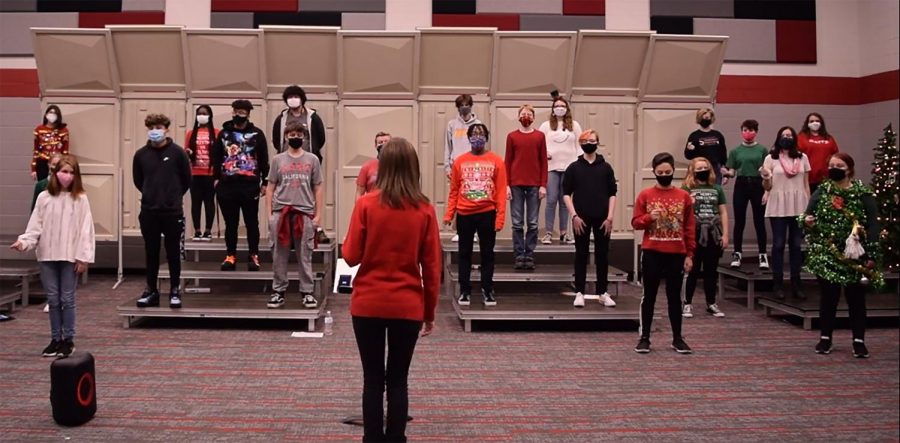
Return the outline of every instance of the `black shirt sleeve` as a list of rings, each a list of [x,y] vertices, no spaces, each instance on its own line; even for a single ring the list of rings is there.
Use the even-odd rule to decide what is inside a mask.
[[[716,149],[717,162],[720,167],[724,165],[727,158],[726,141],[723,134],[716,130],[718,141],[719,139],[719,145]],[[716,174],[719,174],[719,171],[715,171]]]
[[[316,137],[311,137],[311,142],[315,144],[312,147],[312,152],[321,162],[323,159],[323,154],[322,150],[326,142],[326,135],[323,121],[317,113],[312,115],[311,121],[312,128],[310,128],[312,134],[316,134]]]
[[[192,176],[191,171],[191,165],[189,157],[182,147],[175,145],[173,146],[180,152],[179,171],[179,177],[181,184],[182,195],[186,193],[190,189]]]
[[[693,131],[689,136],[685,145],[684,154],[686,159],[691,160],[696,157],[700,156],[699,147],[699,139],[698,141],[697,131]],[[688,149],[688,144],[693,144],[694,149]]]
[[[283,112],[276,117],[276,118],[273,124],[272,133],[271,137],[273,146],[276,154],[281,152],[281,147],[282,137],[280,136],[281,132]]]
[[[143,149],[139,149],[135,154],[133,158],[132,172],[133,180],[135,187],[141,192],[143,192],[142,188],[144,180],[141,164],[140,158],[143,152]]]
[[[571,163],[564,172],[562,188],[563,188],[563,194],[570,196],[574,193],[575,187],[575,168],[577,168],[577,159],[576,162]]]
[[[257,161],[258,173],[259,171],[262,186],[268,185],[268,177],[270,165],[269,166],[268,144],[263,131],[259,130],[259,137],[260,145],[256,149]]]
[[[224,158],[224,152],[223,141],[226,131],[222,130],[211,147],[211,164],[214,180],[221,180],[222,169]]]
[[[609,191],[608,193],[608,197],[617,196],[617,183],[612,166],[607,163],[608,173],[608,182],[607,186]]]

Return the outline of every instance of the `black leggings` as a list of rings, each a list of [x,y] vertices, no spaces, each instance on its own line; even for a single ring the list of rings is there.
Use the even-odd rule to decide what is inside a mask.
[[[139,215],[140,229],[145,243],[146,279],[148,290],[158,290],[157,286],[160,262],[161,234],[164,239],[167,259],[170,275],[170,289],[178,288],[180,281],[181,261],[183,253],[182,247],[184,239],[184,219],[182,214],[157,214],[142,211]]]
[[[643,296],[641,301],[640,332],[641,338],[649,339],[651,330],[658,288],[661,281],[665,279],[668,312],[674,340],[682,337],[682,306],[680,297],[685,256],[680,254],[663,253],[645,249],[642,254]]]
[[[245,183],[236,183],[220,184],[216,190],[219,203],[226,227],[225,232],[227,255],[236,255],[240,217],[243,212],[249,251],[249,255],[256,255],[259,251],[259,239],[260,235],[258,217],[260,187],[254,183],[249,182]]]
[[[746,220],[746,212],[749,203],[752,209],[753,222],[757,237],[758,248],[760,254],[766,253],[767,237],[764,218],[765,212],[765,206],[762,202],[764,191],[761,177],[750,177],[738,176],[736,180],[733,193],[734,217],[734,230],[733,239],[735,252],[742,252],[743,236]]]
[[[493,279],[495,256],[494,248],[496,237],[495,223],[496,219],[496,211],[485,212],[467,215],[457,214],[457,231],[459,235],[459,247],[458,268],[460,287],[461,292],[471,293],[471,270],[474,236],[477,232],[479,238],[481,262],[480,272],[481,280],[481,287],[483,291],[493,291]]]
[[[363,369],[364,382],[363,387],[362,404],[364,427],[363,442],[406,442],[405,432],[408,414],[408,373],[422,322],[409,320],[362,317],[353,316],[352,322]],[[387,392],[387,423],[384,429],[384,415],[383,400],[386,386]],[[385,367],[385,338],[387,338],[387,363]]]
[[[191,212],[193,225],[195,233],[201,233],[201,207],[205,205],[205,230],[202,232],[210,232],[215,218],[215,205],[214,207],[215,195],[214,180],[212,176],[208,176],[194,175],[192,179],[190,190],[191,196]]]
[[[706,304],[711,305],[716,303],[716,298],[718,278],[718,263],[723,251],[720,246],[713,244],[714,245],[699,246],[695,249],[693,266],[687,277],[685,285],[685,304],[691,304],[698,279],[702,277],[703,281],[703,286],[705,294]]]
[[[853,339],[864,340],[867,316],[866,311],[866,291],[864,286],[858,283],[844,285],[844,292],[848,307]],[[833,333],[838,302],[840,297],[841,285],[828,282],[823,279],[818,279],[822,294],[820,301],[820,319],[821,335],[831,338]]]
[[[603,232],[602,227],[605,218],[588,217],[583,220],[586,226],[582,234],[574,233],[575,247],[575,288],[577,292],[585,293],[587,267],[588,263],[591,231],[594,235],[594,256],[596,268],[597,285],[596,292],[601,295],[608,291],[608,256],[610,237]]]

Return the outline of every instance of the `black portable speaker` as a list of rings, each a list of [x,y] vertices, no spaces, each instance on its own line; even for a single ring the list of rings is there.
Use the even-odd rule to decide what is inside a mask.
[[[93,356],[86,352],[74,352],[68,357],[54,360],[51,365],[51,390],[50,395],[53,417],[56,422],[65,426],[77,426],[85,423],[92,419],[96,412],[97,402],[96,397],[95,362]]]

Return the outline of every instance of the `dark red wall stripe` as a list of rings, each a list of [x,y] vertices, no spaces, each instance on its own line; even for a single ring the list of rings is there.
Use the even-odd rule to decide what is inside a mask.
[[[605,0],[563,0],[563,15],[605,15]]]
[[[298,0],[256,0],[252,1],[242,0],[211,0],[211,12],[298,12]],[[299,9],[302,10],[302,1]]]
[[[817,59],[816,30],[816,22],[812,20],[808,21],[804,20],[776,20],[776,59],[778,63],[816,63]]]
[[[519,30],[520,24],[519,15],[515,14],[432,14],[432,26],[439,27],[495,27],[502,31],[515,31]]]
[[[79,28],[103,28],[107,25],[150,25],[165,24],[165,12],[133,11],[131,12],[123,12],[111,13],[107,12],[89,13],[79,13]]]
[[[0,97],[26,97],[31,98],[39,96],[39,87],[37,69],[0,69]]]

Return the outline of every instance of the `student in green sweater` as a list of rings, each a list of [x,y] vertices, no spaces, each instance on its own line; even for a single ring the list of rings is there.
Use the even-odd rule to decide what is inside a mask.
[[[38,195],[45,190],[46,190],[49,182],[49,174],[47,177],[41,180],[35,182],[32,204],[31,205],[31,210],[33,213]],[[57,165],[62,156],[62,154],[57,153],[52,156],[49,163],[49,169],[50,173],[55,173]]]
[[[741,127],[743,142],[729,153],[725,165],[728,177],[736,177],[732,201],[734,206],[734,233],[732,237],[734,244],[731,267],[736,268],[741,267],[743,235],[747,206],[751,205],[759,252],[759,264],[760,270],[769,270],[768,257],[766,253],[767,237],[764,218],[765,208],[763,201],[764,189],[759,171],[768,153],[768,148],[756,142],[756,138],[759,126],[758,121],[750,119],[742,122]]]

